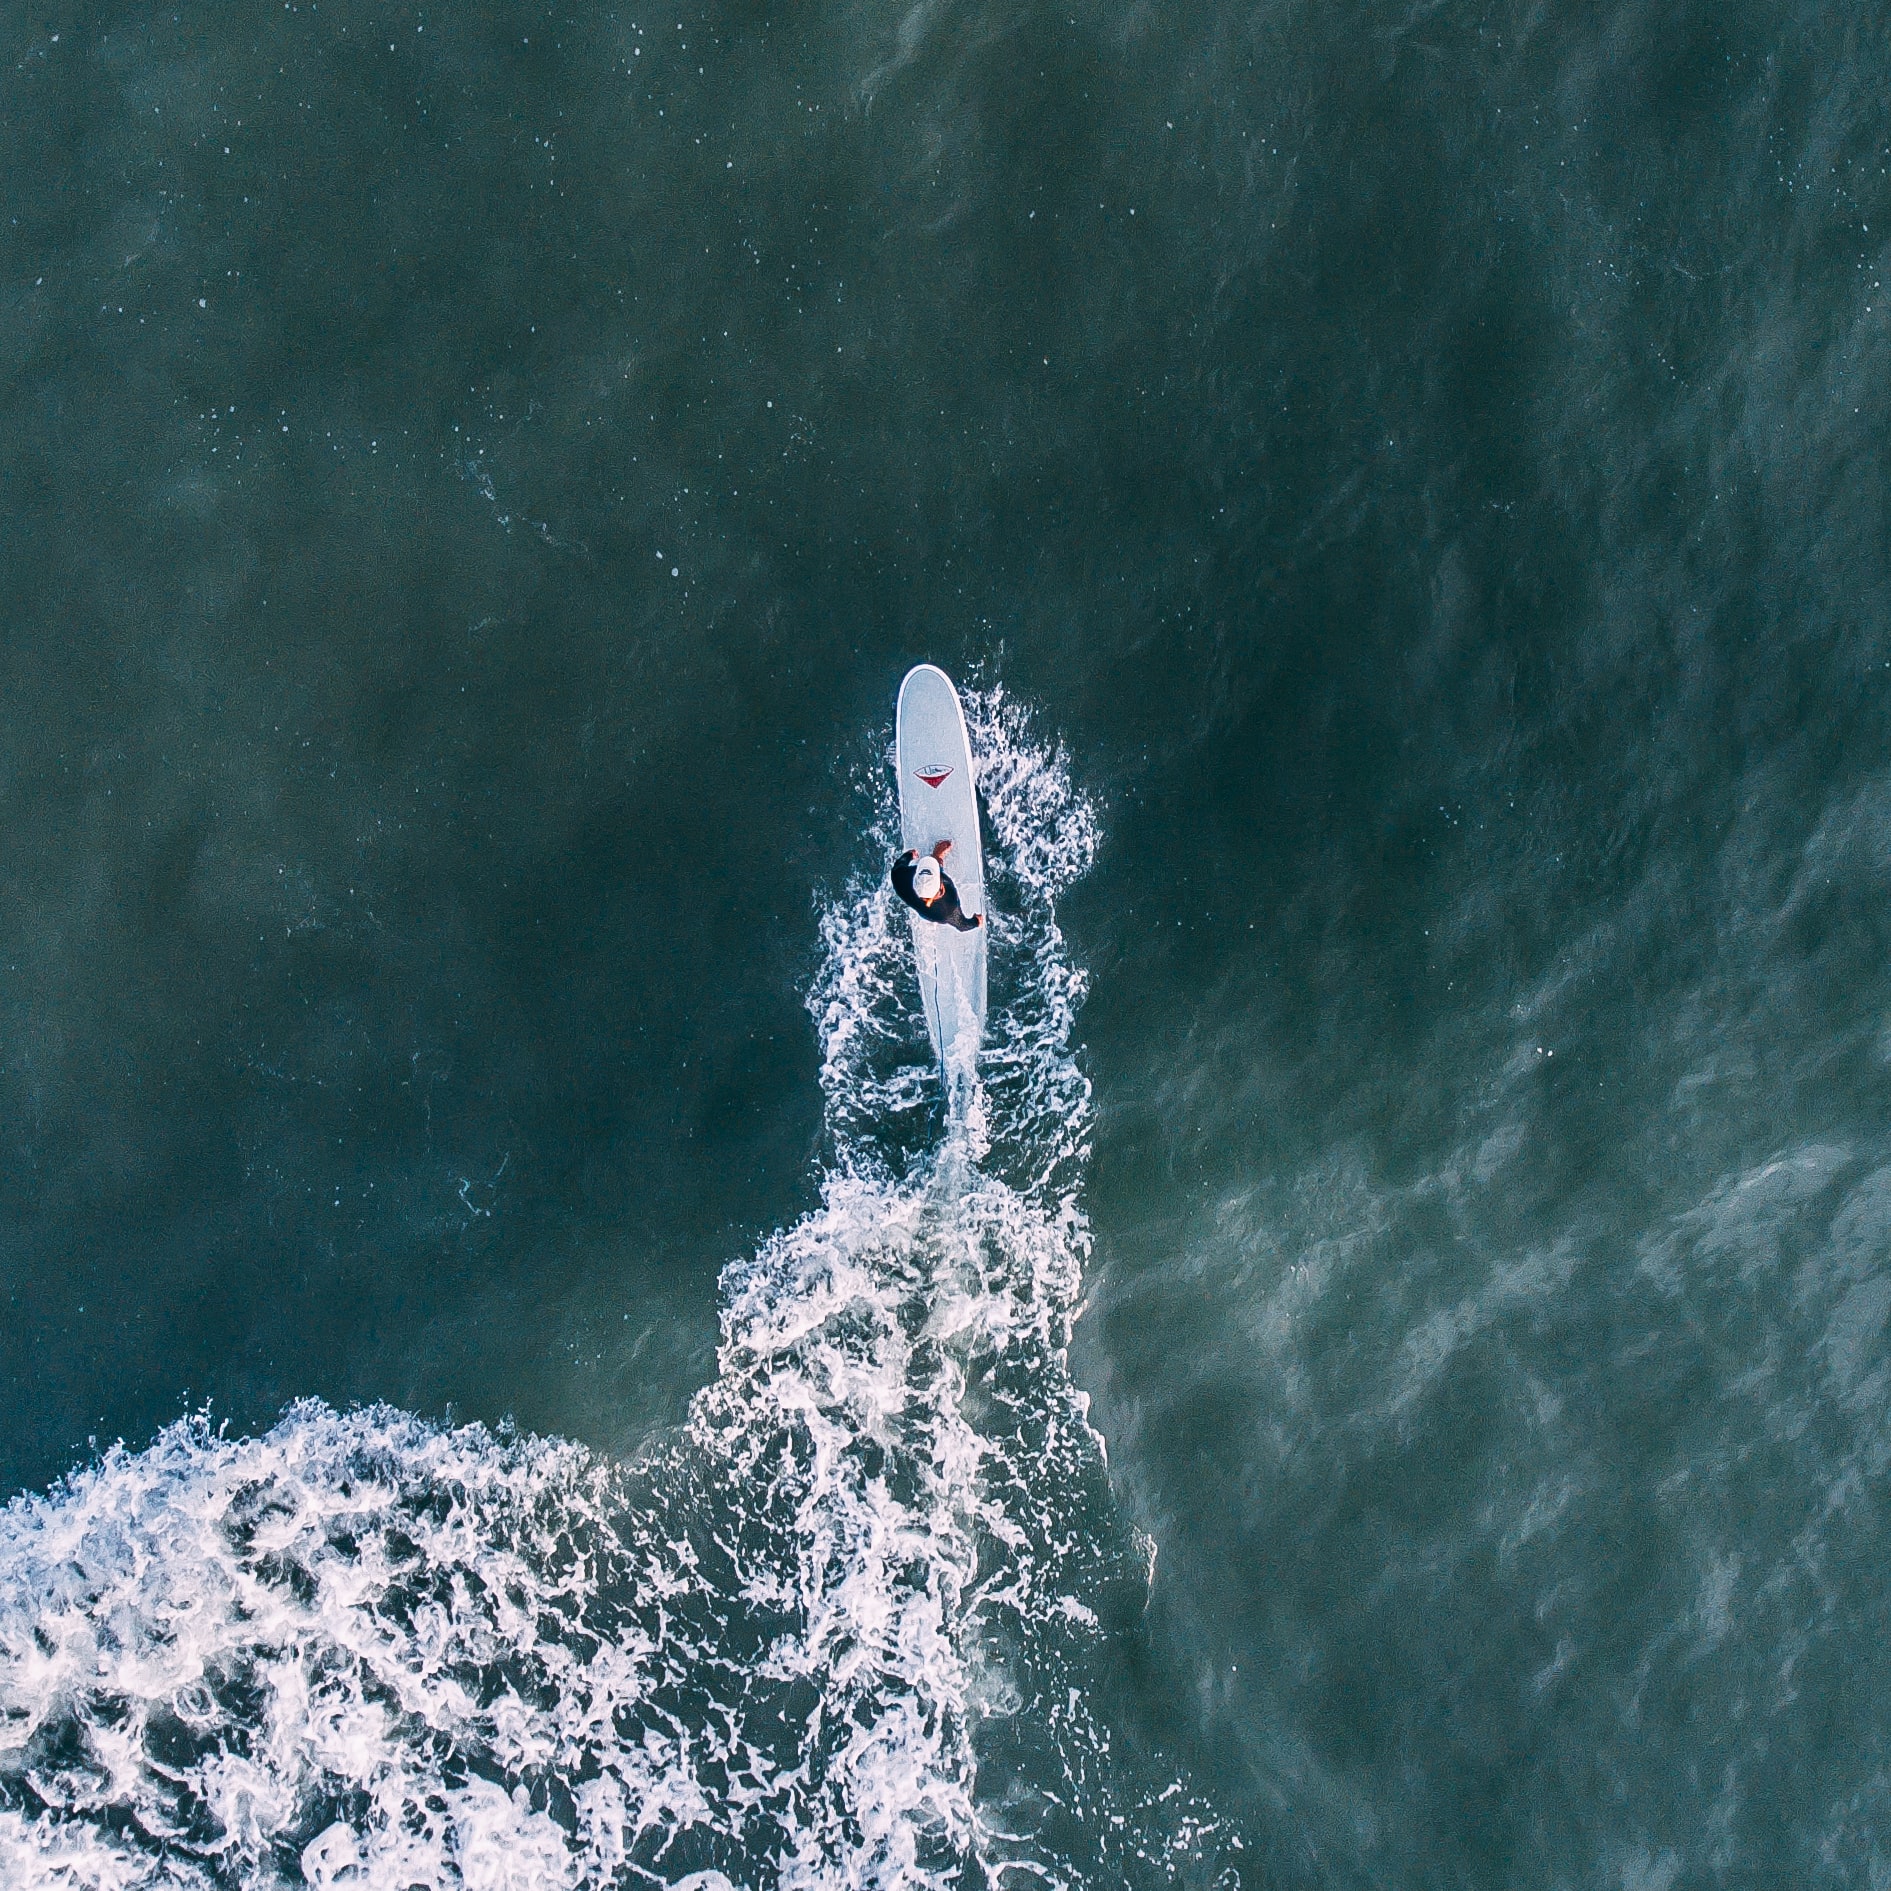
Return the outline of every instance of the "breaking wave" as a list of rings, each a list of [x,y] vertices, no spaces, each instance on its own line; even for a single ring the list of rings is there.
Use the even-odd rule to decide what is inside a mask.
[[[820,1207],[726,1270],[718,1370],[680,1431],[628,1466],[569,1444],[305,1402],[260,1438],[231,1439],[191,1417],[137,1453],[120,1448],[0,1518],[0,1882],[49,1887],[684,1887],[1236,1884],[1239,1843],[1174,1773],[1114,1735],[1106,1704],[1114,1648],[1144,1606],[1155,1551],[1121,1520],[1064,1354],[1089,1238],[1078,1196],[1090,1135],[1090,1092],[1069,1045],[1083,983],[1055,923],[1057,895],[1090,864],[1099,831],[1065,764],[996,690],[967,698],[992,840],[993,1013],[977,1089],[948,1121],[915,999],[906,929],[881,885],[894,822],[885,768],[862,766],[857,783],[873,853],[822,913],[824,963],[808,1000],[822,1048],[827,1127]]]

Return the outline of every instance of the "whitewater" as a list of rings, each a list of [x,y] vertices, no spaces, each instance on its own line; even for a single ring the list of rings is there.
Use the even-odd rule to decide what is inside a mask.
[[[1071,1039],[1084,984],[1057,924],[1057,898],[1092,863],[1100,828],[1060,749],[995,687],[965,696],[991,834],[992,1011],[977,1083],[948,1118],[916,1001],[907,928],[882,881],[897,822],[883,757],[864,752],[851,783],[864,848],[853,880],[818,903],[823,958],[807,1000],[820,1045],[826,1124],[817,1208],[725,1269],[718,1367],[681,1428],[623,1464],[562,1441],[305,1401],[260,1437],[229,1437],[205,1413],[180,1419],[141,1451],[120,1446],[0,1517],[0,1884],[23,1887],[469,1887],[795,1887],[1239,1885],[1242,1845],[1169,1757],[1123,1737],[1106,1703],[1155,1574],[1156,1548],[1121,1517],[1066,1354],[1090,1242],[1081,1199],[1092,1103]]]

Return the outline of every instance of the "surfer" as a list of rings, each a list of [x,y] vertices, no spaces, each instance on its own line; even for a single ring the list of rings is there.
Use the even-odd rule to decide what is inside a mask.
[[[951,926],[961,931],[976,930],[982,923],[982,915],[967,917],[962,909],[957,888],[944,871],[943,860],[952,843],[949,839],[938,842],[929,855],[921,856],[917,850],[908,850],[894,860],[889,874],[897,896],[922,918]]]

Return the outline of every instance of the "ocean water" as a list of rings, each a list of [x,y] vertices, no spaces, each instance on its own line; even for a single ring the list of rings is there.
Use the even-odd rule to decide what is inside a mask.
[[[1243,1843],[1177,1775],[1118,1743],[1099,1709],[1116,1690],[1110,1629],[1141,1614],[1156,1550],[1115,1512],[1098,1437],[1065,1362],[1088,1233],[1076,1195],[1088,1146],[1089,1095],[1066,1044],[1080,980],[1063,955],[1052,899],[1090,860],[1095,828],[1053,757],[1028,749],[997,697],[975,703],[1009,947],[984,1086],[943,1125],[910,1033],[909,933],[869,871],[825,915],[826,958],[812,994],[830,1124],[820,1206],[727,1270],[717,1371],[676,1431],[629,1466],[563,1443],[305,1401],[259,1438],[234,1439],[193,1415],[136,1454],[123,1446],[5,1519],[4,1690],[7,1785],[0,1854],[9,1882],[571,1885],[621,1882],[940,1885],[1021,1877],[1159,1884],[1227,1882]],[[883,789],[873,837],[888,845],[897,829]]]
[[[0,1882],[8,1886],[693,1886],[1885,1887],[1891,1884],[1891,477],[1889,10],[1881,6],[1383,4],[385,9],[339,0],[235,10],[184,4],[6,12],[0,200],[0,1473]],[[893,691],[926,658],[966,689],[992,855],[992,1026],[968,1114],[946,1115],[888,896]]]

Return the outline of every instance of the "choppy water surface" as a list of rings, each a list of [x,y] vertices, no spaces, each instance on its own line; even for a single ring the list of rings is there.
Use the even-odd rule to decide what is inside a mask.
[[[0,188],[0,1472],[0,1880],[28,1885],[1153,1884],[1881,1891],[1891,1878],[1886,1486],[1891,1388],[1891,477],[1885,6],[1386,4],[396,9],[295,0],[258,10],[110,5],[7,17],[0,100],[14,159]],[[884,893],[892,692],[922,657],[969,684],[992,805],[994,1023],[975,1111],[949,1133]]]
[[[825,915],[826,959],[813,991],[831,1133],[819,1207],[727,1271],[719,1367],[681,1432],[625,1468],[568,1445],[431,1426],[382,1406],[345,1416],[310,1402],[258,1439],[230,1440],[193,1418],[11,1510],[4,1534],[4,1862],[11,1882],[574,1885],[626,1882],[874,1884],[1073,1881],[1216,1883],[1242,1847],[1175,1777],[1120,1760],[1092,1702],[1115,1630],[1142,1610],[1155,1551],[1114,1515],[1095,1434],[1064,1357],[1089,1232],[1078,1200],[1091,1107],[1067,1044],[1080,980],[1065,958],[1052,901],[1091,861],[1096,829],[1062,768],[991,695],[975,699],[1008,971],[992,1021],[991,1079],[948,1124],[912,1007],[908,928],[876,872],[895,826],[882,781],[871,867]]]

